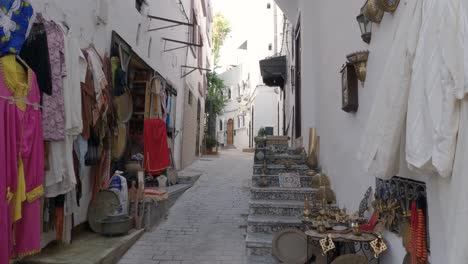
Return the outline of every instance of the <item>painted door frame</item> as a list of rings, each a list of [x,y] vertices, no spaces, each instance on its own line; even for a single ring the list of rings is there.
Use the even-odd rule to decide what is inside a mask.
[[[229,146],[234,144],[234,120],[231,118],[230,118],[227,123],[227,130],[226,128],[227,134],[227,145]]]

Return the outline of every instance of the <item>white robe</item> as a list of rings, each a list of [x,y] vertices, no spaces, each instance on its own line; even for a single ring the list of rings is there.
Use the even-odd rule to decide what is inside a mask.
[[[411,73],[411,69],[419,36],[421,24],[422,0],[408,1],[399,22],[392,45],[374,101],[368,122],[362,135],[360,148],[358,152],[358,157],[363,163],[365,168],[371,174],[380,178],[389,178],[398,174],[399,164],[401,136],[404,129],[406,118],[408,95],[410,87]]]
[[[423,6],[423,18],[413,69],[408,105],[406,137],[406,160],[410,168],[425,175],[437,174],[443,177],[450,177],[452,170],[459,123],[460,102],[455,97],[456,91],[463,89],[463,73],[463,69],[459,69],[463,63],[464,56],[458,56],[462,59],[453,60],[443,60],[442,48],[447,41],[443,36],[457,36],[458,27],[446,28],[442,26],[450,9],[450,3],[457,0],[425,0]],[[458,20],[453,16],[450,20]]]

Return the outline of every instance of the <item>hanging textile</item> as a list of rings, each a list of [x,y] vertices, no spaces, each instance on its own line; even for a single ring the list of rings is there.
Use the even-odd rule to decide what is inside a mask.
[[[144,163],[145,171],[152,173],[158,173],[166,169],[170,166],[170,157],[169,150],[167,142],[167,137],[166,126],[164,121],[160,119],[146,119],[144,122]]]
[[[82,135],[85,140],[89,139],[91,135],[91,128],[93,124],[93,110],[96,104],[94,85],[92,75],[91,68],[88,64],[86,73],[85,82],[81,84],[82,111],[82,115],[83,125]],[[87,52],[85,55],[86,56]]]
[[[52,96],[44,95],[43,98],[43,119],[44,139],[46,140],[53,141],[64,140],[65,136],[65,115],[64,102],[63,79],[67,74],[66,69],[64,49],[65,49],[64,34],[59,25],[52,21],[45,21],[44,24],[46,30],[49,53],[49,58],[51,66],[52,84]]]
[[[166,126],[169,130],[171,123],[170,125],[171,118],[172,102],[172,97],[173,96],[169,95],[167,100],[168,100],[167,114],[166,121]]]
[[[21,51],[20,56],[33,70],[37,75],[40,92],[48,95],[52,95],[52,90],[51,67],[49,58],[49,54],[46,31],[43,23],[35,23],[32,27],[31,32],[28,38],[25,42]],[[39,57],[38,54],[42,54]]]
[[[0,2],[0,52],[0,56],[3,56],[7,54],[18,54],[20,51],[22,46],[30,31],[30,28],[35,18],[34,10],[29,0],[7,0]]]
[[[73,35],[73,31],[62,25],[61,27],[64,33],[64,48],[66,70],[67,74],[64,80],[64,98],[65,124],[66,134],[77,136],[82,133],[83,125],[82,114],[81,95],[80,86],[82,82],[85,82],[87,63],[82,52],[81,52],[78,41]]]
[[[415,0],[408,2],[400,19],[388,57],[375,98],[369,118],[361,138],[361,145],[358,153],[358,157],[363,163],[365,168],[370,174],[380,178],[389,178],[397,174],[399,169],[400,147],[401,137],[403,133],[406,115],[411,76],[411,70],[418,40],[421,23],[422,0]]]
[[[107,82],[106,76],[104,72],[102,63],[101,59],[97,53],[94,48],[87,49],[88,62],[91,66],[94,87],[95,93],[95,97],[97,104],[93,112],[93,127],[97,122],[100,119],[101,115],[105,115],[106,110],[105,108],[107,104],[107,98],[103,92],[105,90],[108,83]]]
[[[406,160],[412,169],[426,175],[437,174],[443,177],[449,177],[452,172],[459,123],[460,109],[460,101],[456,97],[456,90],[463,89],[463,74],[457,77],[458,69],[463,63],[463,56],[459,56],[462,60],[460,65],[449,65],[443,60],[442,47],[447,40],[440,38],[439,32],[443,32],[443,35],[457,35],[458,27],[442,28],[438,27],[443,21],[447,15],[448,1],[428,0],[423,3],[423,19],[419,41],[413,67],[410,95],[409,93],[406,138]]]
[[[25,74],[18,74],[23,67],[21,64],[17,63],[14,56],[5,56],[0,61],[0,96],[15,96],[21,104],[11,104],[4,100],[0,100],[0,106],[4,114],[1,118],[2,123],[0,132],[5,144],[1,144],[2,149],[0,153],[5,157],[0,160],[7,163],[0,166],[3,170],[2,184],[0,184],[0,192],[4,194],[9,202],[19,192],[18,177],[24,177],[25,198],[22,202],[20,217],[14,224],[10,209],[3,211],[7,208],[4,199],[0,199],[0,212],[2,216],[0,222],[1,235],[0,259],[1,263],[7,263],[10,257],[30,255],[40,250],[40,198],[44,191],[42,184],[44,177],[44,155],[41,118],[41,110],[30,104],[40,104],[40,94],[35,74],[28,68]],[[10,69],[17,68],[16,72]],[[13,204],[9,204],[11,209]]]

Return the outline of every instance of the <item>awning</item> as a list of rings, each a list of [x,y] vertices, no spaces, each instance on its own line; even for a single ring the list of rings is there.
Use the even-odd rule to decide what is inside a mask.
[[[287,65],[286,56],[275,56],[277,57],[272,57],[260,61],[260,68],[263,81],[267,86],[275,86],[283,87],[287,79]]]

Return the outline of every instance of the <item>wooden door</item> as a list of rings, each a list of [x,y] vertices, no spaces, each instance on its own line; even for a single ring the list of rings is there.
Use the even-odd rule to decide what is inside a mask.
[[[227,128],[227,145],[233,145],[233,134],[234,124],[233,119],[229,119],[228,121]]]

